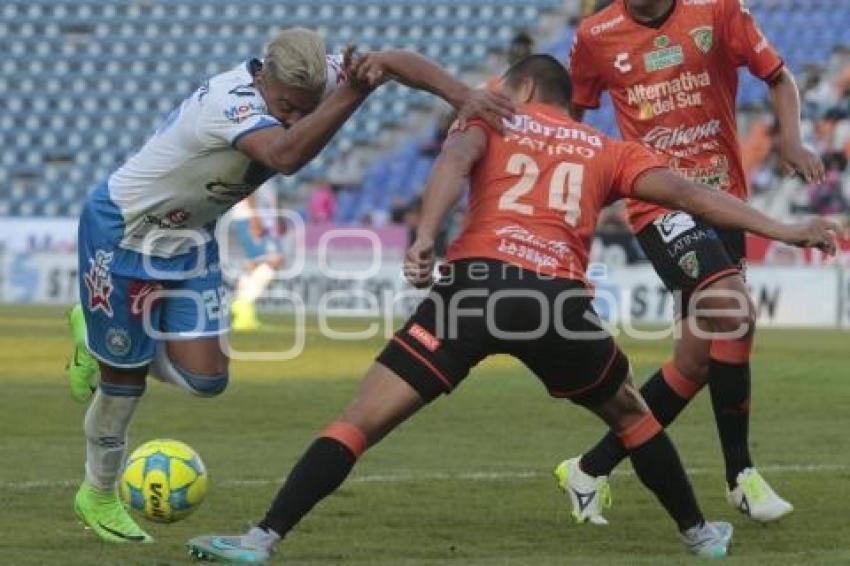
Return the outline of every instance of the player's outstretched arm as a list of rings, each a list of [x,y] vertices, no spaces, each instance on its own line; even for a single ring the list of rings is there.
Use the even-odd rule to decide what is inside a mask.
[[[816,153],[804,145],[801,138],[801,108],[799,92],[795,79],[788,69],[784,68],[769,85],[771,104],[776,115],[779,127],[779,152],[784,166],[791,173],[797,172],[809,183],[823,182],[825,175],[825,169],[823,163]]]
[[[252,159],[274,170],[287,175],[292,175],[313,159],[329,142],[340,128],[368,97],[369,89],[357,85],[349,81],[339,86],[311,113],[303,117],[286,130],[279,127],[262,129],[248,134],[239,139],[236,144],[237,149]]]
[[[456,79],[444,69],[426,57],[410,51],[402,50],[388,50],[377,52],[368,52],[356,59],[352,65],[352,71],[360,79],[374,87],[390,79],[415,89],[430,92],[442,98],[457,110],[461,119],[477,117],[483,119],[492,127],[500,131],[502,127],[501,118],[512,119],[514,112],[514,106],[510,99],[502,94],[483,89],[472,89]]]
[[[435,164],[423,195],[419,226],[416,239],[407,252],[404,267],[405,277],[416,287],[428,287],[432,282],[433,270],[435,261],[434,243],[447,214],[459,200],[468,182],[470,172],[486,150],[486,135],[480,127],[471,127],[465,131],[452,134],[446,141]]]
[[[745,230],[772,239],[803,247],[816,247],[833,256],[836,250],[836,237],[844,231],[838,223],[821,218],[816,218],[800,223],[785,223],[777,221],[727,193],[693,183],[667,169],[658,168],[643,174],[635,183],[633,197],[656,203],[671,209],[685,211],[721,228]]]

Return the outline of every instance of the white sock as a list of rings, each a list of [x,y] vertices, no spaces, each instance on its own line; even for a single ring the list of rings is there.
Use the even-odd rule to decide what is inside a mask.
[[[274,269],[266,263],[261,263],[254,268],[251,273],[241,276],[237,292],[237,299],[244,300],[253,303],[266,289],[274,277],[275,273]]]
[[[104,491],[114,490],[126,455],[127,443],[127,432],[131,418],[141,397],[125,395],[118,396],[109,395],[98,389],[87,411],[84,422],[84,428],[86,439],[86,448],[85,477],[90,484]]]

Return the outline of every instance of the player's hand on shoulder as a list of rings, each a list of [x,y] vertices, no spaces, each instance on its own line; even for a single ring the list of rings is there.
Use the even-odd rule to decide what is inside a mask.
[[[835,256],[837,249],[837,238],[847,236],[847,230],[835,221],[819,217],[789,226],[789,234],[785,241],[790,244],[802,247],[808,247],[817,248],[829,256]]]
[[[416,288],[425,288],[429,286],[433,283],[433,275],[436,259],[434,247],[434,241],[428,238],[418,237],[409,248],[406,254],[403,269],[403,273],[406,279]]]
[[[499,92],[495,92],[485,88],[469,89],[465,97],[457,108],[460,123],[466,120],[477,118],[482,119],[497,131],[502,132],[504,128],[502,119],[512,120],[516,110],[513,101],[505,95]]]
[[[823,162],[815,151],[799,142],[791,143],[780,144],[780,157],[785,168],[789,174],[798,174],[808,183],[822,183],[825,179],[825,168]]]

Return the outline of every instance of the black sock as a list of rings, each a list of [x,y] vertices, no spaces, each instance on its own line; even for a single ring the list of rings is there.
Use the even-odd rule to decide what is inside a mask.
[[[692,488],[676,450],[666,433],[662,431],[651,439],[631,451],[630,457],[636,473],[644,485],[652,491],[676,523],[681,532],[704,522],[704,518],[698,505]]]
[[[339,487],[348,475],[356,461],[356,457],[345,445],[331,438],[321,437],[313,443],[301,458],[287,478],[266,515],[259,525],[263,529],[272,530],[283,537],[321,500]]]
[[[738,364],[731,364],[711,359],[709,369],[709,386],[713,409],[726,465],[726,479],[731,489],[735,486],[737,475],[744,469],[752,466],[748,443],[749,408],[750,402],[750,363]]]
[[[642,387],[640,391],[647,404],[660,424],[665,427],[672,422],[691,400],[681,397],[668,385],[659,369]],[[628,452],[622,445],[616,435],[609,431],[596,445],[583,455],[580,461],[580,467],[587,474],[596,477],[609,474],[618,464],[628,456]]]

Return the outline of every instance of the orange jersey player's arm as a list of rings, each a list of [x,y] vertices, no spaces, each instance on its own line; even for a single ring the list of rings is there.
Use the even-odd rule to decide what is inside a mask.
[[[435,164],[423,195],[417,237],[432,242],[438,233],[447,214],[459,200],[467,186],[472,169],[485,153],[487,146],[486,133],[479,127],[471,127],[466,130],[451,134],[444,143],[442,150]]]
[[[761,31],[749,9],[742,3],[727,0],[722,6],[723,46],[730,63],[739,67],[745,66],[752,75],[765,82],[769,88],[771,105],[775,113],[779,127],[779,141],[778,148],[783,165],[790,171],[799,173],[808,183],[821,182],[825,176],[824,166],[816,153],[804,146],[801,136],[801,113],[799,92],[795,79],[771,44]]]
[[[682,210],[721,228],[743,230],[771,239],[802,247],[816,247],[830,255],[835,255],[836,239],[844,230],[835,222],[820,218],[798,223],[786,223],[775,220],[740,200],[724,192],[694,183],[665,168],[656,168],[642,175],[635,183],[633,197],[658,204],[674,210]]]
[[[435,262],[434,243],[447,214],[459,200],[468,184],[471,171],[475,165],[485,154],[487,147],[486,133],[479,127],[469,127],[468,129],[450,134],[445,142],[435,164],[423,195],[419,226],[416,239],[407,252],[403,269],[405,277],[415,286],[420,288],[429,286],[433,280],[433,271]]]

